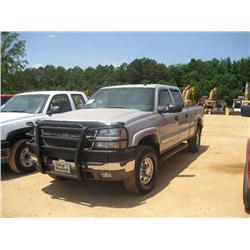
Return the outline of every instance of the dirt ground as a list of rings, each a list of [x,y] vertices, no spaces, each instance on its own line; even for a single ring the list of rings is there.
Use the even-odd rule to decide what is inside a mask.
[[[2,217],[250,217],[244,210],[242,199],[243,168],[245,163],[246,142],[249,135],[249,118],[237,116],[206,115],[202,139],[202,144],[200,152],[193,154],[184,151],[174,156],[162,165],[155,190],[151,193],[142,197],[132,195],[126,192],[121,183],[113,182],[80,182],[68,180],[64,181],[55,181],[48,176],[36,172],[29,175],[17,175],[11,172],[7,166],[3,166],[2,171]]]

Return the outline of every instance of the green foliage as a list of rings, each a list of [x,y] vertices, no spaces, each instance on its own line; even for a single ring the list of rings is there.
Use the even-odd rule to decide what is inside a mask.
[[[1,75],[2,83],[7,83],[8,79],[12,79],[13,74],[17,73],[19,71],[23,70],[25,67],[26,61],[22,59],[25,55],[25,41],[21,40],[18,39],[19,34],[17,33],[3,32],[1,34]]]
[[[195,87],[195,98],[197,99],[203,96],[208,96],[210,91],[213,87],[217,87],[218,99],[223,99],[230,105],[233,99],[240,95],[243,95],[246,81],[250,81],[250,57],[236,61],[232,61],[228,58],[224,60],[220,60],[214,59],[207,61],[193,59],[187,64],[170,65],[169,67],[163,64],[158,63],[154,60],[146,58],[136,59],[129,64],[124,63],[118,67],[111,65],[99,65],[95,68],[91,67],[84,69],[77,67],[66,69],[60,66],[56,67],[49,65],[45,67],[33,68],[27,68],[21,71],[17,71],[10,75],[7,83],[3,82],[2,89],[2,93],[14,93],[38,90],[78,90],[88,92],[88,96],[92,94],[101,87],[122,84],[145,84],[156,83],[177,86],[181,88],[188,84]]]

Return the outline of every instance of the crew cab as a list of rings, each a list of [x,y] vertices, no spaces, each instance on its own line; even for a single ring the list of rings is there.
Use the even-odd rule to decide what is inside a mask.
[[[185,106],[181,92],[177,87],[153,84],[143,85],[138,85],[124,85],[101,88],[89,99],[83,109],[59,115],[37,122],[31,135],[32,139],[29,143],[31,158],[38,170],[55,178],[63,179],[68,178],[80,180],[106,180],[123,181],[126,189],[131,192],[142,195],[148,193],[153,189],[156,182],[160,161],[164,160],[187,147],[191,153],[199,151],[201,133],[203,126],[203,110],[201,106]]]
[[[33,92],[18,94],[13,97],[1,107],[0,119],[1,139],[1,163],[3,164],[8,163],[12,170],[17,173],[27,173],[35,170],[35,169],[29,155],[28,148],[26,143],[28,138],[26,134],[30,129],[30,126],[26,124],[29,123],[34,124],[38,119],[41,120],[50,116],[56,113],[60,113],[67,112],[81,108],[86,103],[87,99],[85,94],[81,92],[65,91],[43,91],[39,92]]]

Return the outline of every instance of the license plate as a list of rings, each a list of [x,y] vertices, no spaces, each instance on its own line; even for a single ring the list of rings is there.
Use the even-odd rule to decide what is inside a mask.
[[[63,173],[70,174],[71,170],[70,166],[71,168],[71,166],[70,162],[66,162],[65,160],[53,160],[52,162],[55,167],[55,171],[58,172]]]

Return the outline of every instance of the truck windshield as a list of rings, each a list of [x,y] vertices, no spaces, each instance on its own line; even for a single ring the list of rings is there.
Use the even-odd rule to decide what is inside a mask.
[[[84,109],[97,108],[117,108],[132,109],[136,109],[144,111],[153,111],[154,105],[154,88],[123,88],[113,88],[101,89],[96,92],[89,100],[84,107]]]
[[[36,95],[17,95],[12,98],[1,108],[1,112],[15,112],[34,113],[41,113],[43,110],[45,105],[48,98],[48,95],[34,94]]]

